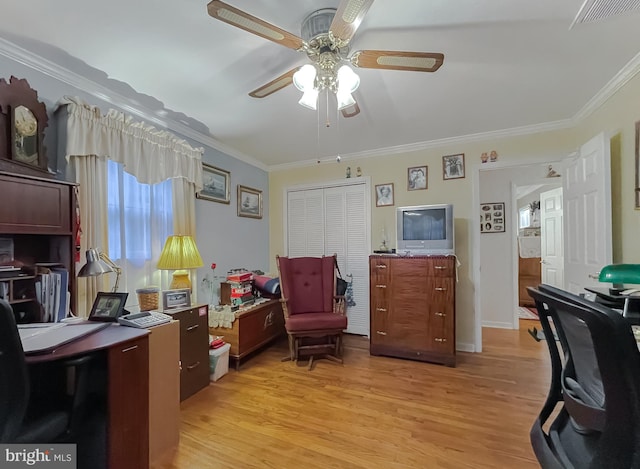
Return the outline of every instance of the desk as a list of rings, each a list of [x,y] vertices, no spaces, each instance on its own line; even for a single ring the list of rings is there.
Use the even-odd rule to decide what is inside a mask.
[[[640,296],[612,295],[607,288],[588,287],[584,289],[596,295],[596,302],[611,308],[622,310],[623,316],[633,325],[640,325]]]
[[[64,345],[48,353],[36,355],[26,355],[27,364],[52,362],[56,360],[91,354],[99,358],[96,362],[105,365],[106,376],[104,393],[106,398],[106,431],[104,444],[98,453],[105,452],[105,462],[92,460],[90,466],[79,465],[77,469],[90,469],[101,467],[112,469],[143,469],[149,467],[149,330],[124,327],[114,325]],[[78,443],[78,455],[82,453],[81,443]]]

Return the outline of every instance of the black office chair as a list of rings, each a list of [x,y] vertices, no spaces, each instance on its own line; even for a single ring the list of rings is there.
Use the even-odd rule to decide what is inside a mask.
[[[0,299],[0,443],[47,443],[69,441],[74,425],[79,424],[78,420],[84,401],[86,382],[86,367],[90,358],[85,357],[60,363],[65,368],[73,367],[75,371],[75,390],[71,404],[51,398],[51,402],[41,402],[37,404],[30,402],[31,392],[30,375],[12,308],[5,300]]]
[[[530,432],[532,446],[542,468],[640,468],[640,355],[629,324],[619,313],[559,289],[541,285],[538,289],[528,288],[530,295],[534,298],[550,353],[552,366],[552,378],[548,397]],[[543,430],[547,421],[558,406],[559,411],[547,431]],[[562,357],[552,333],[554,327],[563,350]]]

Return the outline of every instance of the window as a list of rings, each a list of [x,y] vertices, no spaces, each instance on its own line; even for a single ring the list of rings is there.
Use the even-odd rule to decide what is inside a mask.
[[[526,228],[530,226],[530,210],[528,206],[519,209],[519,228]]]
[[[155,185],[139,183],[135,177],[125,172],[121,164],[108,160],[107,173],[108,199],[108,254],[123,270],[121,290],[131,292],[140,287],[158,283],[159,279],[154,279],[155,265],[167,236],[173,233],[172,200],[172,187],[171,179]]]

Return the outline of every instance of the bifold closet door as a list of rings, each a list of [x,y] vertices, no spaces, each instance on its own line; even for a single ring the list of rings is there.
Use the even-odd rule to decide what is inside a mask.
[[[347,332],[362,335],[369,335],[369,303],[368,258],[370,248],[369,221],[366,192],[368,186],[364,183],[315,189],[289,191],[287,199],[287,251],[289,257],[332,255],[336,252],[342,277],[346,280],[349,273],[353,276],[353,304],[347,307],[348,325]]]

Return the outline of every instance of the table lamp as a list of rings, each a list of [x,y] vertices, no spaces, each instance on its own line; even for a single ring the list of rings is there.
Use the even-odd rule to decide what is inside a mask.
[[[170,289],[181,289],[186,288],[191,289],[191,284],[187,269],[194,269],[202,266],[203,262],[194,240],[190,235],[172,235],[167,238],[156,268],[163,270],[174,270]]]
[[[612,283],[614,289],[624,289],[624,284],[640,284],[640,264],[611,264],[613,265],[608,265],[602,268],[599,274],[599,281]]]
[[[101,252],[94,248],[86,250],[86,264],[82,267],[78,273],[78,277],[88,277],[101,275],[110,272],[116,272],[116,280],[112,292],[117,292],[118,289],[120,276],[123,270],[113,262],[105,253]]]

